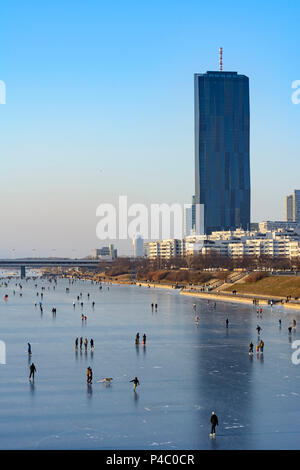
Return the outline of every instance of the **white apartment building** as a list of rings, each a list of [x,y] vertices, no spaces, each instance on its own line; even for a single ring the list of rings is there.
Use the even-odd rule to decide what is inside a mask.
[[[149,242],[146,244],[146,252],[149,259],[161,258],[162,259],[168,259],[179,256],[185,256],[185,239],[169,239],[167,240]]]
[[[297,222],[290,220],[286,220],[288,221],[265,221],[261,222],[258,224],[259,230],[260,232],[275,231],[279,229],[296,229],[297,225]]]
[[[268,255],[274,257],[280,256],[290,258],[300,256],[300,237],[295,230],[280,228],[278,230],[259,232],[261,231],[246,231],[239,229],[234,231],[214,232],[209,235],[192,235],[183,240],[178,240],[172,239],[148,243],[148,257],[152,259],[159,257],[164,259],[168,259],[177,256],[203,254],[208,254],[213,252],[217,252],[221,255],[233,257],[252,256]]]

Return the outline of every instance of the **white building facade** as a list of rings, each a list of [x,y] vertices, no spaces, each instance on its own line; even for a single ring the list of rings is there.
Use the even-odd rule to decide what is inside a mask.
[[[182,240],[173,239],[151,242],[147,242],[147,256],[151,259],[159,258],[164,259],[168,259],[179,256],[191,256],[201,254],[217,253],[221,255],[232,257],[255,256],[267,255],[273,257],[279,257],[294,258],[300,256],[300,238],[296,230],[280,228],[277,230],[261,231],[246,231],[242,230],[213,232],[209,235],[191,235]]]

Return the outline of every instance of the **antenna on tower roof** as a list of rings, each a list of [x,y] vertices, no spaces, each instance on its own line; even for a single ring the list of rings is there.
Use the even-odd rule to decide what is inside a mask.
[[[219,71],[223,71],[223,47],[220,47],[219,50]]]

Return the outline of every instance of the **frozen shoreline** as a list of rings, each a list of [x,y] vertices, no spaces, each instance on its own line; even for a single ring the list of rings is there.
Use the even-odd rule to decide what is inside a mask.
[[[257,300],[259,304],[264,305],[268,305],[268,300],[279,300],[280,298],[273,296],[262,296],[246,294],[247,295],[242,296],[238,294],[234,295],[230,294],[225,294],[213,292],[212,293],[204,292],[194,292],[190,290],[177,289],[168,284],[153,283],[149,283],[142,281],[141,282],[137,281],[122,281],[106,280],[102,283],[108,283],[120,285],[133,285],[139,287],[139,286],[149,288],[166,289],[171,290],[177,292],[181,295],[190,296],[210,300],[234,303],[238,303],[247,304],[253,305],[253,299]],[[298,304],[293,303],[289,302],[284,302],[283,304],[279,303],[272,304],[275,306],[281,306],[285,308],[290,309],[300,310],[300,303]]]

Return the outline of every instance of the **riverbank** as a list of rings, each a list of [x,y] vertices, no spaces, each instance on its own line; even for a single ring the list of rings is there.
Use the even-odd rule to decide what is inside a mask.
[[[157,288],[166,289],[177,290],[179,289],[175,289],[172,285],[167,284],[153,283],[142,282],[136,281],[135,285],[139,286],[151,288]]]
[[[281,306],[288,309],[293,309],[300,310],[300,303],[288,302],[281,303],[280,299],[274,299],[274,297],[266,296],[247,296],[219,293],[215,292],[211,293],[198,292],[186,291],[182,290],[179,294],[210,300],[234,303],[250,304],[253,305],[253,299],[257,300],[257,305],[269,305],[270,300],[275,301],[273,305]]]
[[[257,304],[267,305],[273,300],[273,305],[284,306],[284,308],[289,309],[300,310],[300,302],[293,300],[286,302],[286,298],[278,296],[253,293],[248,293],[238,292],[239,286],[242,284],[235,283],[228,287],[227,290],[207,292],[200,292],[187,286],[179,288],[175,288],[176,284],[167,284],[152,282],[138,281],[130,279],[126,276],[120,276],[114,279],[102,275],[103,273],[99,274],[87,273],[79,276],[77,272],[75,276],[70,275],[69,277],[76,279],[80,278],[96,282],[100,282],[119,285],[134,285],[148,288],[165,289],[180,291],[180,295],[190,296],[208,300],[245,304],[253,305],[253,300],[256,300]],[[229,292],[229,288],[231,292],[233,287],[237,291],[236,294]],[[275,276],[271,282],[276,283]]]

